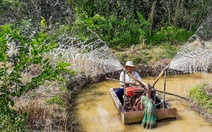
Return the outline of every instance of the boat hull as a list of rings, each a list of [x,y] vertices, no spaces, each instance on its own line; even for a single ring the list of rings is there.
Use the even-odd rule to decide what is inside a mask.
[[[115,92],[115,88],[110,88],[110,94],[113,100],[115,105],[118,110],[121,117],[122,122],[125,124],[137,123],[141,123],[141,122],[143,118],[143,112],[142,110],[138,111],[126,111],[122,105],[120,101]],[[167,106],[165,107],[160,109],[156,109],[157,120],[168,119],[176,119],[177,109],[175,108],[170,108]]]

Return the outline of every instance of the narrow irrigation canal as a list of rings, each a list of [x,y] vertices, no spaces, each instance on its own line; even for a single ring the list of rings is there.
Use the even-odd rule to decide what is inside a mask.
[[[119,87],[118,82],[109,81],[106,81],[93,85],[86,89],[78,96],[77,103],[77,108],[76,113],[81,126],[84,132],[90,132],[121,132],[125,131],[126,132],[130,131],[135,132],[139,132],[150,131],[142,128],[142,124],[123,125],[119,116],[117,110],[109,93],[109,88],[115,87]],[[171,101],[168,102],[171,107],[177,108],[177,120],[166,120],[157,122],[157,127],[151,130],[151,131],[162,132],[166,131],[177,132],[212,132],[212,126],[205,122],[203,118],[197,113],[192,110],[189,106],[189,102],[171,95],[166,95],[166,99]],[[205,81],[212,81],[212,74],[191,74],[189,75],[184,75],[168,76],[166,84],[166,91],[172,93],[177,94],[181,96],[188,97],[188,92],[190,88],[196,85]],[[159,90],[163,90],[164,82],[163,76],[155,86]],[[150,84],[153,83],[156,78],[152,77],[149,80]],[[147,78],[143,78],[144,82],[147,83]]]

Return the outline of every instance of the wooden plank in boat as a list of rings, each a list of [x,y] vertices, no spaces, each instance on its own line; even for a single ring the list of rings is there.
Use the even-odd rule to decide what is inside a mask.
[[[141,122],[143,118],[143,111],[128,111],[130,112],[125,112],[124,117],[124,122],[122,123],[127,124],[132,123]],[[156,109],[157,119],[157,120],[168,119],[176,118],[177,110],[176,108],[164,108],[160,109]]]
[[[177,113],[177,109],[175,108],[163,108],[161,109],[156,109],[157,119],[158,120],[172,118],[176,118]]]
[[[128,111],[130,112],[126,112],[124,115],[124,122],[122,123],[127,124],[132,123],[136,123],[140,122],[140,124],[143,118],[143,111]]]

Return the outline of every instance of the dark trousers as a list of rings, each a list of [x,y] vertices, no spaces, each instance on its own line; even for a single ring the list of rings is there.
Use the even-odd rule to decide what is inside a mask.
[[[123,97],[124,93],[122,92],[124,92],[124,88],[118,88],[120,89],[116,89],[115,92],[117,96],[122,104],[123,106]]]

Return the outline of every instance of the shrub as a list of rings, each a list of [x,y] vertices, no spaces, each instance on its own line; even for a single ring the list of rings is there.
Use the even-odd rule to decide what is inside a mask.
[[[31,89],[37,88],[41,85],[47,80],[51,81],[52,80],[64,81],[63,75],[60,73],[70,73],[71,71],[66,69],[67,63],[62,62],[54,65],[49,62],[48,58],[43,57],[45,53],[49,52],[53,48],[57,47],[57,43],[49,37],[47,33],[43,31],[39,31],[32,27],[30,27],[30,22],[25,21],[16,25],[9,24],[0,26],[0,60],[0,102],[1,106],[0,109],[0,113],[6,117],[8,117],[8,120],[1,120],[0,127],[4,127],[5,124],[4,121],[9,122],[13,120],[18,122],[19,118],[18,115],[11,119],[12,117],[7,116],[13,113],[12,107],[15,105],[14,98],[18,98]],[[37,67],[35,73],[29,75],[31,76],[25,76],[23,73],[31,72],[31,67]],[[11,125],[16,125],[17,123],[11,122]]]
[[[189,31],[184,30],[186,29],[178,28],[173,26],[170,26],[166,27],[162,27],[159,31],[155,31],[153,35],[148,38],[148,42],[152,44],[156,44],[166,42],[164,43],[169,42],[173,44],[180,43],[181,43],[187,40],[193,33]]]
[[[164,50],[162,51],[160,57],[163,58],[172,58],[177,54],[178,50],[177,48],[170,43],[164,43],[160,45],[160,48]]]
[[[138,11],[137,13],[139,17],[139,20],[128,20],[124,18],[119,20],[115,15],[113,15],[106,17],[96,14],[92,16],[88,16],[86,12],[78,12],[78,16],[74,25],[72,29],[76,31],[80,31],[82,32],[80,33],[85,35],[86,29],[90,29],[98,34],[102,40],[104,40],[108,45],[110,47],[114,48],[118,46],[123,47],[128,47],[132,45],[132,44],[136,44],[140,43],[142,39],[146,38],[146,35],[148,31],[149,22],[145,20],[143,16]]]
[[[210,95],[209,97],[204,90],[204,86],[205,87],[209,84],[202,84],[198,85],[194,87],[191,89],[190,88],[189,95],[192,99],[196,101],[203,106],[208,109],[209,114],[210,113],[212,112],[212,107],[211,109],[212,104],[211,99],[212,99]]]
[[[18,132],[22,131],[22,132],[26,131],[25,128],[25,119],[26,115],[20,115],[14,111],[11,112],[6,114],[2,113],[0,113],[0,131],[4,131],[8,132],[6,131]]]

